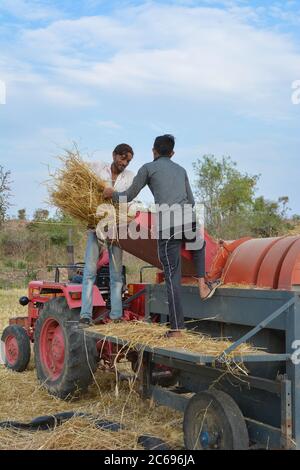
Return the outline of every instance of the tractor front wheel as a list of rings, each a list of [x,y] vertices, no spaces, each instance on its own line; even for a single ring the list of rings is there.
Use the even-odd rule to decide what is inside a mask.
[[[97,368],[98,364],[98,354],[95,341],[85,336],[84,331],[78,328],[79,309],[69,309],[65,298],[61,297],[52,300],[46,303],[36,323],[35,329],[34,348],[36,368],[38,380],[43,384],[49,393],[60,398],[65,399],[72,396],[77,392],[86,390],[93,380],[93,374]]]
[[[30,360],[30,340],[28,335],[25,329],[18,325],[9,325],[3,331],[1,339],[4,344],[4,356],[5,366],[9,369],[13,370],[17,372],[23,372],[27,367]]]

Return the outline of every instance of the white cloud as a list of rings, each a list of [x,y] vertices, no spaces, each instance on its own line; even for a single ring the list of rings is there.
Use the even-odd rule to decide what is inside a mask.
[[[121,129],[122,127],[121,125],[113,121],[109,120],[102,120],[104,121],[99,121],[97,122],[97,126],[109,129]]]
[[[288,85],[300,72],[300,55],[291,39],[276,32],[247,24],[247,15],[242,19],[241,9],[196,8],[149,5],[141,7],[121,10],[112,17],[96,16],[77,19],[56,21],[46,28],[24,31],[22,37],[22,56],[32,61],[33,70],[46,65],[45,74],[51,74],[58,88],[79,85],[88,88],[91,93],[93,88],[146,95],[157,94],[187,97],[200,101],[206,99],[217,101],[222,100],[231,100],[234,109],[239,110],[254,107],[259,114],[259,108],[273,105],[286,95]],[[247,7],[248,17],[258,13]]]
[[[42,73],[33,66],[17,58],[11,58],[3,56],[0,66],[0,76],[6,84],[7,94],[10,98],[14,97],[21,102],[25,101],[34,104],[44,102],[59,107],[65,106],[70,107],[76,107],[95,106],[95,100],[87,91],[83,90],[81,84],[73,82],[71,86],[62,81],[52,77],[50,73]]]
[[[76,107],[93,106],[94,103],[91,97],[84,96],[81,92],[65,88],[66,87],[51,85],[46,85],[42,87],[42,91],[41,98],[45,99],[55,106],[63,106]]]
[[[20,19],[33,21],[40,20],[48,20],[61,17],[61,12],[57,9],[51,5],[45,3],[38,0],[1,0],[0,9],[0,13],[8,13]]]

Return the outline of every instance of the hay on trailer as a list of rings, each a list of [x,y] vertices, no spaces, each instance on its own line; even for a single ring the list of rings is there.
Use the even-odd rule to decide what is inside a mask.
[[[270,290],[270,287],[264,287],[258,286],[254,284],[242,283],[232,282],[230,283],[222,284],[222,288],[230,288],[254,290]]]
[[[101,215],[97,214],[97,209],[100,204],[105,204],[109,212],[109,219],[117,223],[119,220],[118,204],[112,204],[112,200],[103,200],[103,192],[106,185],[104,181],[98,176],[94,172],[89,164],[82,160],[79,152],[76,148],[72,151],[66,149],[66,154],[58,157],[63,164],[62,168],[56,170],[51,176],[52,180],[47,183],[50,203],[76,219],[83,224],[94,229],[100,220],[108,217],[108,212],[103,212]]]
[[[228,338],[214,338],[210,336],[194,330],[183,330],[181,337],[166,338],[164,335],[168,330],[167,326],[139,321],[130,321],[132,322],[110,323],[94,326],[89,330],[99,332],[107,337],[116,337],[128,342],[127,349],[139,349],[144,346],[153,349],[157,348],[174,349],[180,349],[185,351],[202,355],[209,355],[217,358],[221,357],[224,351],[233,344]],[[258,349],[247,343],[243,343],[225,357],[225,364],[233,374],[241,372],[247,376],[247,370],[243,363],[243,356],[252,354],[254,355],[258,353]],[[190,322],[191,326],[193,322]]]

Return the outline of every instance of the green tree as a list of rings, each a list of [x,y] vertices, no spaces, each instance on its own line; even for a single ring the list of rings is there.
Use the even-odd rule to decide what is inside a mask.
[[[40,222],[47,221],[49,217],[49,212],[48,210],[39,208],[40,209],[36,209],[35,213],[34,211],[33,220],[35,222]]]
[[[0,225],[3,223],[6,217],[8,208],[10,207],[9,199],[10,197],[11,190],[10,186],[11,182],[10,178],[11,172],[9,171],[5,171],[3,166],[1,164],[0,167]]]
[[[295,225],[300,223],[300,216],[299,214],[295,214],[293,215],[291,220],[294,225],[295,223]]]
[[[244,236],[266,237],[279,235],[291,227],[287,222],[288,196],[282,196],[276,201],[266,200],[263,196],[255,197],[257,183],[260,175],[251,175],[241,172],[237,169],[236,164],[230,157],[223,157],[220,161],[213,155],[205,155],[194,163],[194,167],[196,175],[196,195],[200,202],[204,203],[206,216],[205,223],[207,230],[214,236],[218,238],[235,239]]]
[[[205,155],[193,164],[196,176],[196,197],[205,205],[205,220],[208,231],[213,235],[217,237],[233,237],[237,230],[242,233],[245,228],[243,220],[246,213],[248,213],[253,203],[256,186],[259,176],[255,175],[242,174],[236,167],[236,163],[229,157],[223,157],[220,161],[213,155]]]
[[[18,220],[26,220],[26,210],[25,208],[23,209],[19,209],[18,212]]]
[[[288,197],[280,197],[277,202],[266,200],[262,195],[254,200],[253,209],[250,219],[249,217],[251,233],[256,236],[269,237],[276,236],[283,233],[287,230],[293,227],[287,220],[288,205]]]
[[[49,212],[43,209],[39,209],[35,211],[33,220],[28,227],[29,230],[47,238],[51,245],[62,246],[66,247],[68,243],[69,233],[70,228],[72,228],[73,241],[77,243],[81,233],[82,229],[75,220],[71,217],[65,214],[61,210],[57,210],[53,217],[49,217]]]

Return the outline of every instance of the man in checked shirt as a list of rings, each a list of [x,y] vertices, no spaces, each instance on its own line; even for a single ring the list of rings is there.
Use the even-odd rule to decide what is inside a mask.
[[[102,180],[106,182],[107,186],[112,188],[116,191],[126,191],[131,185],[135,174],[127,169],[127,168],[133,157],[134,153],[132,148],[129,144],[121,143],[115,148],[112,154],[113,159],[112,163],[94,162],[90,164],[93,170]],[[93,306],[92,292],[97,273],[97,264],[103,248],[97,237],[95,229],[89,229],[85,255],[85,264],[82,285],[82,304],[79,323],[81,327],[89,326],[93,324],[92,318]],[[112,244],[108,246],[109,258],[110,282],[111,310],[109,315],[112,320],[119,320],[122,316],[122,290],[123,286],[122,269],[122,249],[116,245]]]

